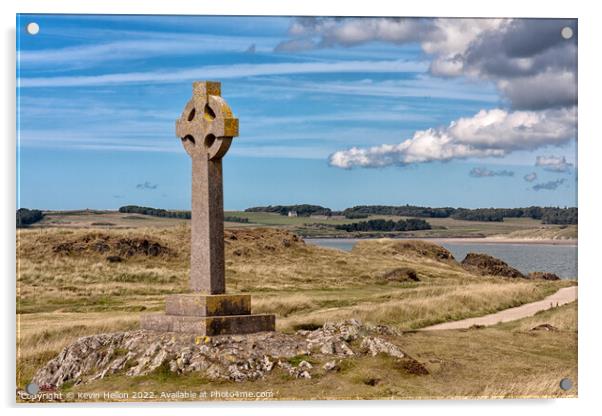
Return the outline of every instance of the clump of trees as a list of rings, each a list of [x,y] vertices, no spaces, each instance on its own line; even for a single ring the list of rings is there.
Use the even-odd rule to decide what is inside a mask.
[[[368,218],[369,214],[356,212],[344,212],[343,215],[348,219],[363,219]]]
[[[504,210],[496,209],[489,209],[485,208],[479,209],[465,209],[461,208],[456,210],[450,217],[459,220],[475,221],[502,222],[505,216]]]
[[[312,215],[319,215],[332,216],[332,210],[318,205],[302,204],[297,205],[276,205],[262,206],[247,208],[244,212],[267,212],[278,213],[281,215],[287,215],[291,211],[296,211],[298,216],[304,217],[308,217]]]
[[[371,220],[353,223],[336,225],[335,228],[349,232],[368,231],[405,231],[426,230],[431,229],[431,225],[427,221],[420,219],[410,219],[397,221],[380,219],[375,219]]]
[[[119,208],[119,213],[130,213],[148,215],[160,217],[174,218],[191,219],[191,211],[182,211],[168,210],[156,208],[133,205],[127,205]]]
[[[44,213],[42,211],[34,209],[21,208],[16,211],[16,224],[17,228],[25,227],[39,221],[44,217]]]
[[[244,223],[248,223],[250,222],[248,218],[235,216],[225,216],[224,219],[224,221],[229,222]]]
[[[409,205],[397,206],[373,205],[361,205],[346,209],[341,212],[349,219],[348,215],[358,214],[375,215],[383,215],[402,216],[415,217],[438,218],[445,218],[450,216],[456,209],[449,207],[435,208]]]
[[[559,224],[563,225],[578,224],[578,209],[574,207],[572,208],[566,208],[562,209],[558,208],[548,208],[543,212],[542,217],[542,223],[547,224]]]

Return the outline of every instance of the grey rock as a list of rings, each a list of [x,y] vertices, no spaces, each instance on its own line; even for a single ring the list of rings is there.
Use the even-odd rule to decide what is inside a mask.
[[[339,369],[338,363],[334,360],[333,361],[329,361],[324,364],[322,368],[326,371],[331,371]]]
[[[267,332],[242,335],[201,338],[181,333],[170,333],[141,330],[89,336],[81,338],[65,348],[54,358],[36,372],[32,381],[38,384],[59,387],[66,382],[85,383],[105,377],[110,374],[123,373],[129,376],[145,375],[157,370],[162,365],[174,373],[202,372],[209,379],[242,382],[260,379],[277,368],[296,378],[310,379],[315,368],[308,360],[303,360],[295,367],[288,361],[295,357],[304,356],[316,357],[311,361],[321,362],[326,361],[322,368],[327,371],[338,369],[340,360],[353,356],[385,354],[398,358],[406,357],[405,353],[396,345],[382,338],[399,335],[389,327],[365,325],[356,320],[326,323],[322,328],[311,331],[299,331],[294,334]]]
[[[361,348],[366,350],[370,355],[375,356],[380,353],[383,353],[390,356],[398,358],[402,358],[406,356],[404,352],[400,348],[393,344],[389,342],[377,337],[373,337],[369,336],[369,337],[364,338],[361,344]]]

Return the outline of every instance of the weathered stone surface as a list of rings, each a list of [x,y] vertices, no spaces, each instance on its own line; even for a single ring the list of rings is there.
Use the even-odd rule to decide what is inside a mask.
[[[251,333],[275,330],[275,316],[266,314],[242,315],[216,316],[187,316],[156,314],[146,314],[141,317],[141,328],[156,331],[189,333],[190,334],[211,336],[235,334],[247,334]]]
[[[400,348],[393,344],[376,337],[365,337],[361,344],[361,348],[364,348],[367,352],[373,356],[375,356],[380,353],[384,353],[384,354],[399,358],[404,358],[405,354],[401,350]]]
[[[536,326],[531,329],[533,331],[558,331],[558,328],[550,324],[545,323]]]
[[[251,313],[251,295],[214,295],[192,294],[180,294],[166,297],[166,313],[169,315],[192,316],[215,316],[238,315],[247,315]]]
[[[238,136],[238,121],[221,95],[221,86],[219,82],[204,81],[193,83],[193,95],[176,124],[176,133],[192,160],[192,191],[190,287],[194,294],[169,296],[166,300],[166,314],[150,314],[141,316],[141,328],[149,330],[186,333],[204,335],[244,334],[275,330],[275,315],[251,315],[251,301],[249,295],[225,295],[225,273],[223,192],[222,159],[230,147],[233,137]]]
[[[308,379],[320,372],[337,370],[342,360],[359,358],[368,355],[384,354],[417,366],[422,365],[406,355],[396,343],[403,335],[387,327],[364,325],[355,319],[332,323],[327,323],[321,328],[311,331],[304,330],[291,334],[264,332],[246,335],[233,335],[210,337],[178,333],[141,330],[83,337],[67,347],[57,356],[36,372],[32,381],[45,388],[56,388],[67,382],[78,384],[100,379],[115,373],[136,376],[148,374],[161,367],[161,371],[169,370],[174,373],[200,372],[208,378],[214,380],[227,380],[239,382],[258,379],[275,370],[283,371],[292,377]],[[329,349],[322,348],[326,344],[335,346]]]
[[[224,233],[222,158],[228,150],[233,137],[238,136],[238,122],[227,103],[221,96],[221,84],[217,82],[193,82],[193,97],[187,104],[180,118],[176,123],[176,133],[192,160],[191,266],[190,271],[190,286],[193,291],[209,294],[225,294]]]
[[[467,270],[473,272],[483,275],[501,276],[503,277],[522,278],[526,277],[519,271],[510,266],[505,262],[490,255],[479,253],[468,253],[462,262],[462,267]]]

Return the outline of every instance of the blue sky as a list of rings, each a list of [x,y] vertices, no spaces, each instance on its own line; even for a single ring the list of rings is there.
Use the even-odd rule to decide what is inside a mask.
[[[284,17],[238,17],[19,15],[18,20],[18,206],[45,209],[116,208],[127,203],[184,210],[190,207],[190,161],[175,133],[175,122],[191,94],[191,81],[207,79],[222,81],[222,94],[240,120],[240,133],[224,159],[225,209],[232,210],[267,204],[315,203],[337,209],[362,204],[498,207],[538,205],[576,206],[576,104],[570,101],[577,85],[570,78],[574,59],[569,58],[562,68],[548,55],[565,52],[570,43],[537,44],[513,57],[521,69],[531,62],[534,67],[523,73],[495,71],[475,59],[476,46],[500,36],[505,45],[522,29],[514,22],[502,27],[493,22],[460,42],[441,41],[449,22],[419,22],[307,20]],[[569,81],[563,89],[549,88],[539,95],[524,92],[532,86],[536,92],[544,76],[557,76]],[[466,57],[459,71],[450,57],[455,47]],[[32,37],[23,30],[30,20],[40,24],[40,33]]]

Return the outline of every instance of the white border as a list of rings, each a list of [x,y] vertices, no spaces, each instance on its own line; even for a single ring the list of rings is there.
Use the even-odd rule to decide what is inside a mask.
[[[179,0],[151,1],[106,0],[102,2],[87,2],[79,0],[46,1],[40,0],[0,1],[3,34],[2,51],[2,106],[1,117],[4,136],[2,142],[2,175],[1,187],[3,220],[0,225],[5,303],[3,309],[5,334],[1,353],[5,360],[0,388],[5,406],[14,407],[14,339],[15,317],[14,313],[15,237],[14,219],[15,199],[15,13],[186,14],[261,15],[350,15],[377,16],[388,15],[469,17],[579,17],[579,224],[579,298],[579,399],[547,400],[380,402],[323,402],[267,403],[259,405],[254,403],[180,405],[180,407],[196,407],[195,412],[211,409],[215,412],[271,415],[294,414],[345,412],[345,414],[363,414],[374,406],[384,413],[417,412],[421,414],[481,414],[485,411],[490,415],[529,412],[545,413],[546,415],[588,413],[595,406],[602,372],[600,354],[600,305],[601,283],[599,253],[601,211],[599,158],[602,153],[600,129],[596,122],[601,119],[600,112],[600,45],[602,21],[594,2],[560,1],[530,2],[523,0],[507,0],[499,2],[460,0],[428,0],[400,2],[373,0],[366,2],[307,0],[294,2],[237,0],[209,2]],[[82,409],[69,406],[22,409],[18,412],[37,414],[80,414]],[[172,411],[174,405],[143,406],[148,416]],[[106,405],[85,405],[92,414],[106,414]]]

